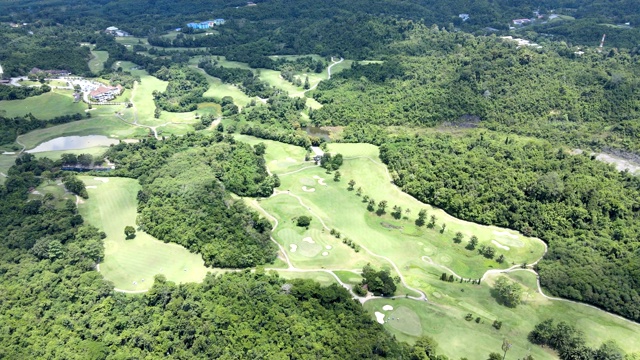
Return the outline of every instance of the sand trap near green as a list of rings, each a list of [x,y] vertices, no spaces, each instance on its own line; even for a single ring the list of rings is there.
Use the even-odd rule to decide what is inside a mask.
[[[124,227],[129,225],[135,227],[137,201],[136,196],[140,186],[136,180],[121,178],[100,178],[84,176],[79,178],[86,184],[89,198],[77,206],[86,222],[104,231],[108,235],[104,241],[105,249],[105,259],[100,265],[100,271],[106,279],[112,281],[117,289],[133,291],[149,289],[153,284],[155,274],[164,274],[168,280],[180,283],[201,281],[210,269],[206,268],[200,255],[191,253],[181,246],[160,241],[143,232],[137,231],[135,239],[125,240]]]

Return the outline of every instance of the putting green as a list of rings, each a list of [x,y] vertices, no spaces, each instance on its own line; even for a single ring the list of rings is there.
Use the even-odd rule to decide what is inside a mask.
[[[128,225],[135,225],[137,201],[136,195],[140,187],[136,180],[120,178],[99,178],[83,176],[79,178],[87,185],[89,199],[78,205],[80,213],[88,223],[104,231],[107,235],[105,241],[105,259],[100,265],[100,271],[106,279],[112,281],[116,288],[132,291],[151,288],[155,274],[164,274],[168,280],[180,283],[201,281],[210,269],[205,267],[200,255],[191,253],[186,249],[176,244],[164,243],[141,231],[137,231],[135,239],[125,240],[124,227]]]
[[[420,319],[416,313],[412,310],[405,306],[401,306],[389,312],[386,312],[386,316],[385,318],[389,326],[399,331],[412,336],[421,336],[422,332],[422,328],[421,324]]]

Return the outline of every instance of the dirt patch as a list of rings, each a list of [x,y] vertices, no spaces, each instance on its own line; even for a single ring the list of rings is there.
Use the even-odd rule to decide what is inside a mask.
[[[397,226],[383,221],[383,222],[379,223],[385,228],[390,229],[400,230],[404,228],[401,226]]]

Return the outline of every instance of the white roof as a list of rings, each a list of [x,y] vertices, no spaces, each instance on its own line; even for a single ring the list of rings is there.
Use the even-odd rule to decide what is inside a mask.
[[[118,28],[113,26],[109,27],[105,30],[110,31],[114,31],[118,30]]]

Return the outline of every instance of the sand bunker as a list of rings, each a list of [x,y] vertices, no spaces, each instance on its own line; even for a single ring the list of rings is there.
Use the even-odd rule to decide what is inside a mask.
[[[317,190],[314,188],[309,188],[305,186],[302,186],[302,190],[306,192],[314,192]]]
[[[328,245],[327,245],[324,247],[328,250],[332,249],[332,246]]]
[[[86,186],[87,189],[95,189],[98,187],[96,186]]]
[[[290,157],[287,157],[286,160],[287,162],[291,162],[294,163],[298,161]]]
[[[393,310],[393,306],[389,305],[384,305],[382,309],[385,311],[391,311]]]
[[[324,252],[323,251],[322,256],[327,256],[330,254],[328,252]]]
[[[492,244],[496,245],[499,248],[505,250],[509,250],[511,249],[507,246],[503,245],[497,241],[496,240],[492,240]]]
[[[498,236],[502,236],[509,237],[514,239],[518,239],[519,237],[518,235],[512,234],[506,231],[493,231],[494,235]]]
[[[324,179],[320,179],[318,180],[317,180],[319,185],[325,186],[328,184],[326,184]]]
[[[380,324],[384,324],[384,319],[385,315],[379,312],[375,312],[376,319]]]
[[[305,237],[302,241],[312,244],[316,243],[315,242],[311,237]]]
[[[106,183],[110,181],[108,180],[110,179],[106,178],[95,177],[94,180],[104,182],[102,183]]]
[[[297,248],[297,245],[295,244],[290,244],[290,251],[292,252],[296,252]]]

